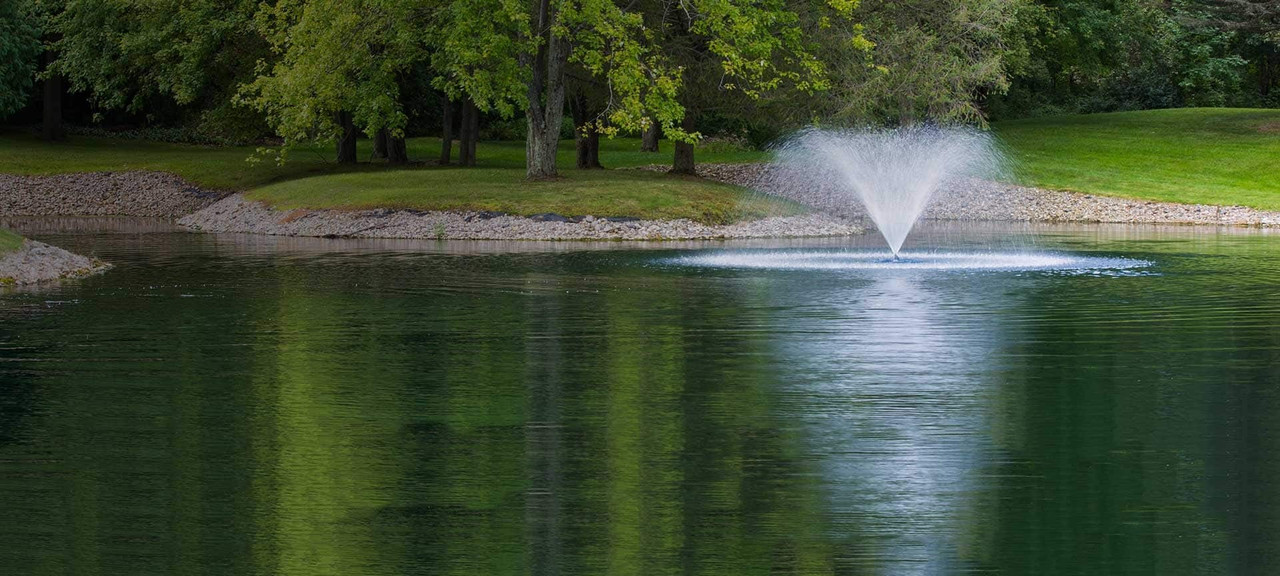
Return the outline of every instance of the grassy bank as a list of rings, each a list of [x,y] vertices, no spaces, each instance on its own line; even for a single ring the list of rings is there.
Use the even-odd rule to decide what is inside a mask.
[[[470,170],[424,170],[332,175],[281,182],[250,191],[247,196],[284,210],[303,208],[324,209],[398,208],[428,210],[475,210],[527,215],[553,213],[569,216],[640,217],[651,219],[687,218],[706,223],[723,223],[772,215],[785,215],[801,212],[800,206],[757,195],[747,194],[738,188],[696,178],[680,178],[647,171],[567,171],[561,179],[548,182],[527,182],[518,170],[478,168]]]
[[[994,128],[1015,161],[1016,172],[1023,183],[1041,187],[1172,202],[1249,206],[1280,211],[1280,110],[1228,109],[1178,109],[1044,118],[997,123]]]
[[[794,212],[797,207],[758,199],[737,188],[694,179],[627,171],[580,171],[573,169],[573,143],[562,142],[559,159],[564,177],[554,182],[530,183],[523,180],[524,142],[482,142],[478,147],[479,166],[474,169],[420,165],[398,168],[367,162],[352,168],[335,165],[331,146],[297,148],[283,168],[270,161],[246,163],[254,148],[220,148],[74,136],[69,142],[50,146],[25,131],[0,132],[0,172],[34,174],[147,169],[174,172],[203,187],[249,191],[250,196],[283,208],[358,208],[381,207],[491,210],[525,215],[549,212],[570,215],[629,216],[647,218],[685,217],[716,222],[765,213]],[[1280,156],[1280,110],[1184,109],[1030,119],[997,123],[993,129],[1007,147],[1020,182],[1043,187],[1174,202],[1242,205],[1280,210],[1280,177],[1275,176]],[[640,152],[637,139],[602,140],[601,160],[609,169],[670,162],[670,144],[664,142],[661,154]],[[698,153],[699,162],[745,162],[766,160],[766,152],[703,150]],[[410,158],[432,160],[438,156],[439,139],[417,138],[408,141]],[[370,143],[360,142],[360,159],[371,157]]]
[[[621,216],[651,219],[688,218],[707,223],[721,223],[764,215],[797,213],[798,206],[762,198],[736,187],[694,178],[671,177],[660,173],[624,170],[582,171],[574,169],[573,141],[562,142],[558,159],[563,177],[551,182],[528,183],[524,178],[524,142],[481,142],[477,148],[477,168],[440,167],[426,163],[394,168],[379,162],[365,162],[373,153],[369,141],[359,143],[359,166],[337,166],[328,147],[304,147],[291,151],[289,160],[283,167],[267,161],[252,163],[246,161],[256,150],[251,147],[210,147],[74,136],[68,142],[50,145],[29,134],[12,131],[0,135],[0,173],[49,174],[98,171],[153,170],[173,172],[203,187],[249,191],[249,196],[283,209],[304,208],[356,209],[382,207],[428,210],[483,210],[525,215],[553,213],[569,216]],[[602,140],[601,161],[611,169],[670,162],[670,143],[663,142],[662,153],[641,153],[639,139]],[[432,160],[439,156],[439,139],[414,137],[407,142],[410,158]],[[703,151],[703,162],[742,162],[763,159],[764,153],[745,151]]]
[[[23,241],[22,237],[6,229],[0,228],[0,255],[16,250],[22,245]]]

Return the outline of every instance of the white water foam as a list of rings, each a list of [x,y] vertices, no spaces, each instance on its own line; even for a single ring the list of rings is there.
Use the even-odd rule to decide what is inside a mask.
[[[1149,261],[1126,258],[1084,256],[1058,252],[901,252],[896,259],[890,253],[865,251],[796,251],[792,250],[746,251],[740,250],[707,252],[673,258],[668,263],[685,266],[720,268],[807,270],[975,270],[1008,271],[1064,270],[1070,271],[1115,270],[1131,270],[1151,266]]]

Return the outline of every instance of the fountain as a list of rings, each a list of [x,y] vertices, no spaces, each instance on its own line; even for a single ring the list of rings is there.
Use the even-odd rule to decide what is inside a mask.
[[[990,135],[973,129],[920,126],[890,129],[844,130],[812,129],[800,132],[780,146],[776,160],[758,186],[773,194],[828,211],[847,214],[855,210],[859,202],[884,238],[896,260],[908,235],[938,189],[961,179],[991,177],[1003,171],[1003,157]]]
[[[938,191],[973,185],[976,181],[1004,177],[1005,160],[992,136],[974,129],[920,126],[891,129],[838,130],[809,129],[798,133],[778,147],[776,157],[752,187],[837,216],[870,218],[889,247],[889,255],[868,245],[876,240],[811,241],[808,246],[794,247],[707,250],[665,260],[672,265],[714,268],[847,271],[865,275],[912,274],[922,271],[1083,273],[1113,275],[1141,274],[1150,261],[1037,250],[1023,239],[1032,236],[1007,223],[987,233],[969,223],[933,226],[922,242],[947,248],[904,252],[902,246]],[[963,215],[938,214],[942,219]]]

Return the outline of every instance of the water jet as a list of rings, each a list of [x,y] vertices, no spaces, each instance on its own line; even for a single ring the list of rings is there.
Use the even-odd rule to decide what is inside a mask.
[[[991,136],[975,129],[916,126],[889,129],[835,130],[811,129],[800,132],[782,143],[774,161],[759,184],[760,189],[818,209],[848,215],[857,213],[859,205],[882,235],[896,260],[908,235],[938,189],[972,178],[990,178],[1004,171],[1004,158]]]

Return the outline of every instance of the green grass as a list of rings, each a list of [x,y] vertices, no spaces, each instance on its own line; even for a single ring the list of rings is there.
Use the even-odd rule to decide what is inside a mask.
[[[22,245],[23,241],[22,237],[12,232],[2,228],[0,228],[0,255],[16,250]]]
[[[333,161],[334,152],[331,146],[305,146],[292,150],[285,166],[278,166],[269,157],[255,164],[247,161],[256,151],[256,147],[213,147],[93,137],[71,137],[66,143],[48,144],[29,131],[9,130],[0,133],[0,172],[20,174],[51,174],[98,171],[155,170],[175,173],[200,186],[217,189],[246,190],[270,183],[318,175],[352,172],[386,172],[390,170],[384,163],[363,163],[354,167],[340,166]],[[633,167],[650,164],[670,163],[671,144],[663,141],[661,154],[639,152],[639,139],[621,138],[601,141],[601,161],[609,168]],[[511,169],[524,172],[524,142],[480,142],[477,148],[478,167]],[[410,158],[420,160],[436,160],[441,143],[438,138],[413,138],[407,142]],[[699,153],[699,160],[707,162],[750,162],[765,158],[764,153],[749,151]],[[563,141],[557,161],[562,169],[571,170],[574,164],[573,141]],[[361,139],[358,149],[359,160],[366,162],[371,156],[371,142]]]
[[[49,174],[96,171],[155,170],[174,172],[202,187],[248,191],[250,197],[283,209],[308,208],[357,209],[379,207],[431,210],[485,210],[527,215],[551,212],[567,216],[593,215],[650,218],[684,218],[717,223],[772,214],[792,214],[801,210],[796,205],[751,194],[739,188],[698,179],[672,177],[657,173],[626,170],[584,171],[575,170],[573,142],[562,141],[558,158],[563,177],[551,182],[529,182],[524,179],[524,142],[481,142],[477,148],[477,168],[438,167],[429,164],[395,168],[380,162],[341,167],[332,161],[332,147],[304,147],[291,151],[289,160],[283,168],[270,161],[247,163],[255,147],[211,147],[74,136],[68,142],[50,145],[25,132],[0,133],[0,173]],[[601,160],[610,169],[670,163],[671,143],[663,142],[661,154],[640,152],[638,139],[601,140]],[[749,162],[765,158],[764,153],[748,151],[703,151],[698,159],[708,162]],[[432,160],[438,157],[440,141],[433,138],[415,138],[407,142],[410,158]],[[369,141],[360,141],[359,157],[365,161],[372,155]]]
[[[1009,149],[1020,182],[1041,187],[1172,202],[1249,206],[1280,211],[1280,110],[1242,109],[1177,109],[1043,118],[995,123],[993,129]]]
[[[255,151],[252,147],[222,148],[74,136],[67,143],[46,144],[28,132],[0,132],[0,172],[34,174],[148,169],[174,172],[202,187],[248,191],[250,196],[283,209],[310,208],[354,209],[376,207],[491,210],[517,214],[556,213],[568,216],[586,215],[662,218],[688,217],[706,222],[720,222],[769,213],[796,213],[798,206],[750,195],[737,188],[699,180],[635,171],[580,171],[573,169],[573,143],[562,142],[559,159],[563,177],[550,183],[524,181],[524,142],[481,142],[476,169],[422,165],[395,169],[376,162],[341,168],[332,161],[332,147],[305,147],[294,150],[283,168],[268,160],[254,165],[245,161]],[[1243,205],[1280,210],[1280,110],[1216,109],[1182,109],[1033,119],[996,123],[993,128],[1014,160],[1020,182],[1037,186],[1164,201]],[[671,144],[664,141],[662,154],[642,153],[637,139],[602,140],[601,160],[609,169],[669,163]],[[746,162],[766,160],[768,155],[759,151],[698,152],[699,162]],[[438,156],[439,139],[417,138],[408,142],[410,158],[432,160]],[[369,142],[360,142],[361,160],[370,158]]]
[[[282,182],[249,191],[248,198],[263,201],[279,209],[359,209],[380,207],[428,210],[475,210],[530,215],[549,212],[566,216],[639,217],[654,219],[687,218],[702,222],[717,223],[801,212],[799,205],[744,192],[743,189],[696,178],[681,178],[640,170],[588,171],[567,170],[556,181],[534,182],[525,181],[522,170],[499,168],[466,169],[425,169],[356,174],[337,174]]]

